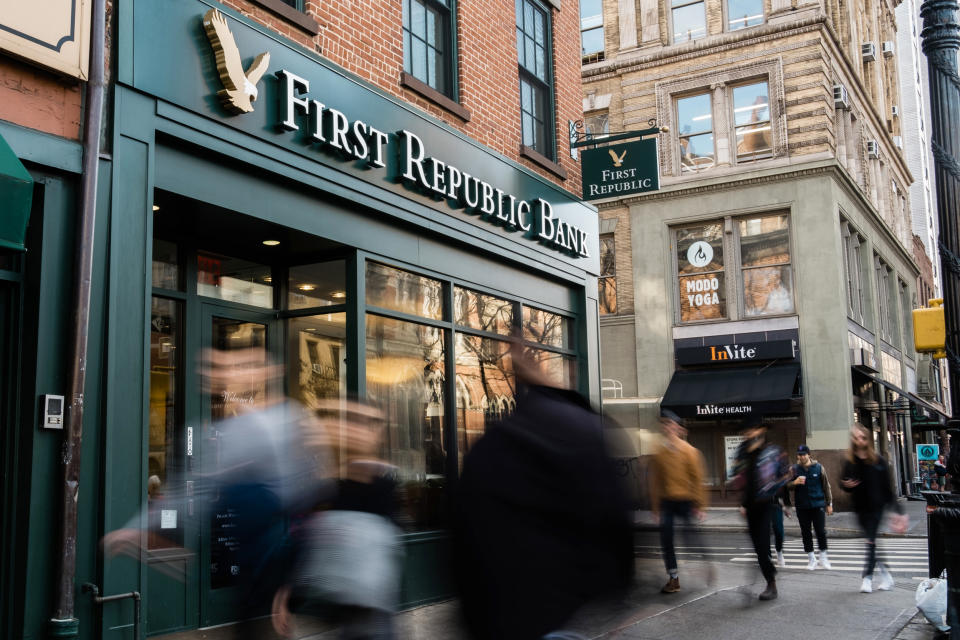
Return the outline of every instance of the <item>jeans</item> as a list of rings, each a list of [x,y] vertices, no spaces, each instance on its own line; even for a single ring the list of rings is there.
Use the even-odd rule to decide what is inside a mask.
[[[771,517],[773,508],[771,503],[754,503],[746,507],[746,515],[750,536],[757,556],[761,571],[765,579],[769,582],[775,578],[776,570],[770,558],[770,539]]]
[[[668,574],[677,571],[678,566],[674,546],[674,519],[682,519],[684,523],[683,531],[685,540],[688,546],[697,546],[699,542],[693,520],[693,502],[687,501],[662,500],[660,507],[660,541],[666,567]]]
[[[783,548],[784,538],[784,519],[783,510],[780,504],[773,504],[771,511],[771,523],[773,531],[776,551],[781,552]]]
[[[877,564],[883,564],[878,558],[876,546],[876,538],[882,519],[883,511],[866,511],[857,514],[860,525],[864,532],[864,536],[867,540],[867,554],[865,563],[862,574],[863,577],[871,577]]]
[[[822,507],[815,507],[811,508],[797,508],[796,511],[798,522],[800,526],[804,549],[808,554],[814,550],[812,537],[811,526],[816,533],[818,546],[819,550],[823,551],[827,549],[827,541],[825,527],[825,509]]]

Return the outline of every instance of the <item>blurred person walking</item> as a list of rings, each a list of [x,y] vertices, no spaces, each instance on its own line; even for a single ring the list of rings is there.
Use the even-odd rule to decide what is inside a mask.
[[[772,503],[771,516],[771,526],[774,538],[774,547],[776,554],[776,566],[780,568],[786,568],[786,563],[783,553],[783,549],[785,536],[784,525],[784,517],[790,517],[790,498],[789,493],[786,487],[782,487],[778,492],[776,497]]]
[[[889,591],[894,585],[894,581],[885,563],[879,557],[876,541],[885,510],[890,507],[895,513],[891,516],[890,529],[898,534],[904,532],[908,525],[908,518],[893,492],[891,475],[887,461],[874,450],[872,433],[862,423],[855,423],[851,431],[850,447],[847,452],[841,480],[841,487],[852,494],[855,512],[866,539],[867,555],[862,574],[861,593],[870,593],[873,589],[873,570],[879,566],[880,579],[875,588]]]
[[[578,393],[557,387],[515,342],[511,359],[520,392],[515,413],[489,428],[466,455],[453,506],[454,565],[461,598],[461,612],[470,637],[479,640],[538,640],[545,637],[564,637],[562,629],[582,605],[606,592],[628,586],[634,567],[632,526],[622,488],[604,445],[601,418]]]
[[[773,505],[779,492],[789,478],[789,470],[782,449],[766,440],[768,425],[758,419],[747,419],[742,432],[746,439],[738,449],[735,461],[735,471],[738,485],[743,487],[743,496],[740,510],[747,520],[750,535],[762,574],[767,583],[765,590],[759,594],[759,599],[765,601],[777,598],[776,570],[770,557],[770,533]]]
[[[800,526],[804,549],[808,557],[807,570],[815,570],[818,564],[825,569],[832,569],[829,559],[825,523],[825,516],[833,513],[831,486],[826,471],[818,461],[812,459],[809,447],[805,444],[800,444],[797,450],[797,463],[792,468],[793,479],[787,485],[794,490],[794,501],[798,522]],[[819,558],[815,555],[811,525],[816,534],[819,553]]]
[[[651,509],[660,526],[660,542],[669,581],[661,588],[661,593],[675,593],[680,591],[678,566],[674,545],[674,522],[682,519],[685,538],[688,546],[696,547],[699,543],[695,528],[697,523],[705,519],[706,493],[703,482],[705,466],[701,452],[681,438],[684,427],[682,418],[668,409],[662,409],[660,415],[663,439],[651,461],[649,471]]]

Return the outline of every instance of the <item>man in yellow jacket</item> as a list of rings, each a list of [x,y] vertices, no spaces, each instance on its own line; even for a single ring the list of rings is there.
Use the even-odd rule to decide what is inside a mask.
[[[703,521],[706,504],[706,493],[703,482],[704,474],[704,462],[701,453],[681,437],[685,430],[682,417],[667,409],[661,409],[660,422],[664,436],[661,444],[650,463],[650,480],[651,508],[660,525],[660,542],[669,579],[660,591],[664,593],[675,593],[680,590],[677,561],[674,546],[674,521],[681,518],[684,522],[688,545],[696,545],[695,530],[696,521]]]

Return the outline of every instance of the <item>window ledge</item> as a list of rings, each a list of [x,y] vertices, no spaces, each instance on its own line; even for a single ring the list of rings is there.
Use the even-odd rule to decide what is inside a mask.
[[[419,94],[425,98],[449,111],[461,119],[465,122],[469,122],[472,117],[471,112],[455,101],[403,70],[400,77],[400,85],[413,91]]]
[[[313,36],[320,35],[320,26],[314,19],[307,14],[302,12],[279,0],[252,0],[253,3],[262,7],[281,17]]]
[[[567,179],[568,175],[566,171],[563,167],[549,159],[529,146],[520,145],[520,156],[532,161],[547,170],[554,174],[563,180]]]

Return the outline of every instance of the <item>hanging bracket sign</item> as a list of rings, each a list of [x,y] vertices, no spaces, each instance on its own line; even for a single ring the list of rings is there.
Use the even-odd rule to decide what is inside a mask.
[[[587,201],[659,190],[659,175],[657,159],[657,138],[647,138],[591,149],[585,149],[582,153],[583,199]]]

